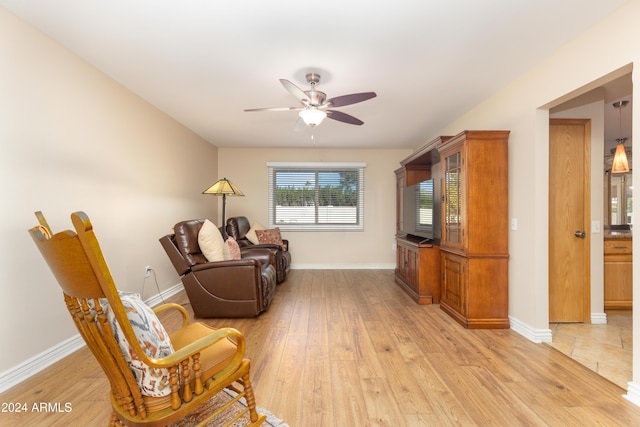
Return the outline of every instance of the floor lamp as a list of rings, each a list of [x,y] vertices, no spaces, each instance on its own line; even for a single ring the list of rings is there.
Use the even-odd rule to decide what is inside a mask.
[[[222,206],[222,222],[221,226],[224,227],[226,226],[226,219],[225,215],[226,203],[226,196],[244,196],[244,194],[239,190],[237,186],[232,183],[226,178],[222,178],[215,183],[203,192],[202,194],[207,194],[220,196],[221,195],[223,199]]]

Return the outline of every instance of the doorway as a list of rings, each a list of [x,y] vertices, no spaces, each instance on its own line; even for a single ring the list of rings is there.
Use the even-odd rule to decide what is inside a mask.
[[[591,318],[585,323],[549,323],[552,339],[548,344],[573,359],[626,389],[626,385],[632,378],[633,349],[631,344],[633,314],[631,310],[607,310],[604,286],[604,242],[609,232],[608,212],[606,191],[607,187],[605,171],[611,167],[611,161],[616,145],[616,138],[620,138],[620,114],[611,106],[613,102],[622,99],[630,99],[632,91],[632,68],[629,64],[547,105],[550,117],[554,119],[579,117],[591,119],[591,178],[589,195],[592,203],[590,213],[594,228],[589,242],[591,254],[590,266]],[[623,136],[632,136],[631,118],[623,120]],[[549,193],[553,190],[555,182],[549,181]],[[585,232],[593,225],[588,222]],[[549,141],[549,153],[553,150]],[[546,307],[547,314],[551,308]],[[609,114],[611,109],[615,114]]]
[[[549,322],[569,322],[590,323],[591,304],[590,291],[590,203],[590,170],[591,121],[587,119],[550,119],[549,130]]]

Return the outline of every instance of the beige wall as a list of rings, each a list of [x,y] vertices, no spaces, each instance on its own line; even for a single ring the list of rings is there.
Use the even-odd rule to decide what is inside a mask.
[[[267,162],[365,162],[365,230],[350,232],[283,232],[283,237],[290,241],[293,268],[393,268],[395,264],[395,253],[392,249],[395,232],[395,170],[400,166],[399,162],[413,151],[402,149],[376,150],[296,149],[259,149],[219,148],[219,173],[238,185],[246,197],[227,197],[226,217],[242,215],[268,226],[268,187]]]
[[[26,230],[36,224],[33,212],[42,209],[54,230],[71,228],[69,216],[72,211],[83,210],[89,213],[118,286],[123,290],[142,292],[145,265],[155,268],[161,290],[180,282],[157,239],[184,217],[204,215],[213,207],[212,200],[200,194],[217,176],[217,149],[42,35],[0,8],[0,94],[0,139],[2,146],[0,162],[2,208],[0,214],[3,233],[0,275],[0,341],[5,349],[0,356],[0,373],[45,351],[77,333],[64,306],[61,292]],[[143,298],[148,298],[159,293],[152,279],[146,279]]]

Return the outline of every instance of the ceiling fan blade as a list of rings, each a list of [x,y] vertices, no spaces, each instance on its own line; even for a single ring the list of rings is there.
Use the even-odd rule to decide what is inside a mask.
[[[246,112],[265,111],[298,111],[303,109],[303,107],[273,107],[271,108],[261,108],[247,109],[243,110]]]
[[[376,97],[378,95],[374,92],[367,92],[363,93],[359,93],[340,96],[330,99],[326,102],[332,107],[340,107],[357,103]]]
[[[335,120],[349,124],[358,125],[362,125],[364,122],[357,118],[348,114],[344,113],[340,111],[331,110],[327,110],[327,117],[331,119]]]
[[[285,89],[300,101],[304,103],[308,102],[309,100],[308,96],[306,95],[304,91],[288,80],[284,79],[280,79],[281,84],[285,87]]]

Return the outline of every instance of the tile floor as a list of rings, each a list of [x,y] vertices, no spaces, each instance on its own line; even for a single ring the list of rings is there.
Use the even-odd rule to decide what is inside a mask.
[[[553,341],[550,345],[580,363],[623,388],[627,391],[627,383],[632,380],[632,318],[630,310],[607,310],[607,325],[598,325],[575,323],[551,323],[549,327],[552,331]]]

